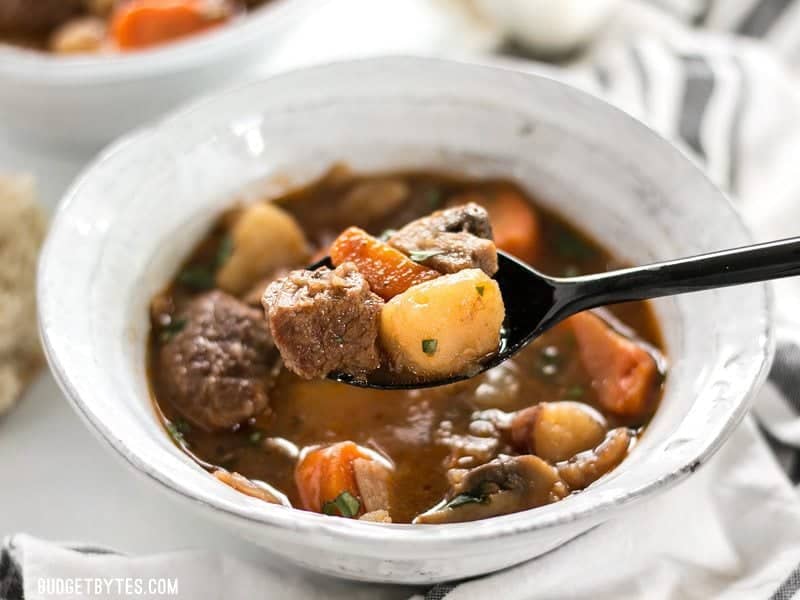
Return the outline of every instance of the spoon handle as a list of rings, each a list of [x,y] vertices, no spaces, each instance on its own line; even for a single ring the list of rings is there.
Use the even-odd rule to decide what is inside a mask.
[[[614,271],[596,275],[574,278],[569,285],[562,287],[562,303],[569,306],[571,312],[619,302],[639,300],[800,275],[800,236],[670,261]]]

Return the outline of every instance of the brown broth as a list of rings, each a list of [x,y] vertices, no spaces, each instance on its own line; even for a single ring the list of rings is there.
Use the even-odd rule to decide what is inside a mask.
[[[294,478],[296,458],[281,449],[274,438],[288,440],[298,448],[349,440],[381,452],[393,461],[395,469],[390,488],[392,521],[406,523],[441,500],[448,489],[446,473],[455,463],[453,444],[442,444],[442,429],[468,443],[485,443],[468,432],[475,412],[494,408],[508,413],[545,401],[568,400],[583,402],[603,412],[610,426],[628,425],[640,434],[650,417],[628,422],[601,410],[589,377],[576,354],[576,342],[569,328],[559,326],[540,337],[512,360],[471,380],[445,387],[410,391],[379,391],[362,389],[327,381],[305,381],[283,369],[278,375],[270,394],[270,411],[231,431],[208,433],[185,425],[161,385],[156,359],[160,343],[157,335],[151,335],[148,364],[154,399],[167,422],[180,424],[181,435],[193,455],[208,465],[216,465],[268,483],[287,495],[294,507],[300,505]],[[533,265],[547,273],[565,275],[602,271],[621,265],[605,249],[559,217],[542,208],[526,195],[539,217],[543,250]],[[322,248],[337,233],[359,218],[337,211],[337,201],[357,178],[338,173],[275,201],[297,218],[313,243]],[[449,197],[466,192],[491,192],[497,185],[518,187],[508,181],[471,181],[430,173],[399,173],[412,189],[409,201],[392,214],[358,224],[375,234],[404,224],[442,206]],[[637,337],[658,350],[663,350],[661,333],[649,303],[637,302],[614,307],[611,312]],[[185,265],[207,264],[217,252],[224,229],[224,216],[191,256]],[[177,282],[165,292],[177,309],[195,293]],[[499,437],[488,458],[501,452],[512,453],[503,434]],[[651,406],[656,407],[661,394],[661,387],[652,390]],[[466,460],[458,466],[478,466]]]

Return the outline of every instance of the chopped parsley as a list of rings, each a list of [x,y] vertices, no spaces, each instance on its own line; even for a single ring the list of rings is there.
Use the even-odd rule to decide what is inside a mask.
[[[181,446],[185,445],[186,441],[184,436],[184,432],[182,432],[176,423],[168,422],[165,427],[175,443]]]
[[[249,443],[255,446],[260,444],[263,438],[263,432],[259,431],[253,431],[248,437]]]
[[[423,339],[421,344],[423,352],[428,355],[432,355],[436,352],[438,345],[438,341],[435,339]]]
[[[425,194],[426,201],[430,209],[435,209],[440,207],[443,202],[443,194],[441,189],[436,187],[432,187],[427,190]]]
[[[445,508],[453,509],[466,504],[477,503],[483,503],[485,499],[465,494],[460,494],[456,496],[445,505]]]
[[[425,261],[433,257],[445,253],[441,250],[419,250],[410,252],[409,256],[412,261],[420,263]]]
[[[327,515],[335,516],[339,515],[348,518],[354,518],[358,513],[360,509],[360,501],[348,491],[343,491],[332,501],[325,502],[322,506],[322,512]]]
[[[577,400],[582,398],[585,392],[584,388],[579,385],[574,385],[567,389],[565,394],[566,398],[573,400]]]
[[[173,338],[178,333],[183,330],[187,323],[187,319],[172,319],[169,324],[162,327],[160,331],[160,338],[161,342],[167,342]]]
[[[215,283],[215,276],[209,268],[202,266],[190,266],[181,271],[178,277],[178,282],[185,286],[198,291],[203,291],[213,288]]]
[[[556,247],[560,256],[573,259],[585,259],[591,257],[592,251],[585,242],[572,233],[563,230],[558,236],[556,240]]]
[[[445,508],[453,509],[466,504],[485,504],[489,501],[489,497],[491,494],[489,482],[484,481],[474,489],[463,493],[453,497],[444,507]]]
[[[229,235],[225,235],[219,245],[215,259],[215,268],[220,269],[229,259],[233,253],[234,247],[233,238]]]
[[[483,296],[484,295],[485,287],[484,285],[478,285],[477,287],[476,285],[476,290],[479,296]]]
[[[179,274],[177,280],[180,284],[195,291],[203,291],[211,289],[215,287],[215,274],[230,258],[234,250],[234,243],[231,235],[225,235],[219,243],[215,257],[209,264],[199,264],[191,265],[183,269]]]

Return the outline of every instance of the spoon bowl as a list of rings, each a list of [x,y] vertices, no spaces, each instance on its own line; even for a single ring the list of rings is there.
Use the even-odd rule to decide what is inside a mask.
[[[466,380],[497,366],[514,355],[543,333],[564,319],[581,311],[615,303],[647,299],[800,275],[800,237],[791,238],[654,264],[571,278],[550,277],[504,252],[498,251],[498,270],[494,277],[500,286],[506,313],[498,351],[485,359],[469,372],[434,380],[389,379],[382,371],[374,371],[365,377],[336,372],[329,374],[328,379],[356,386],[384,390],[430,388]],[[323,266],[333,267],[329,256],[308,268],[312,270]]]

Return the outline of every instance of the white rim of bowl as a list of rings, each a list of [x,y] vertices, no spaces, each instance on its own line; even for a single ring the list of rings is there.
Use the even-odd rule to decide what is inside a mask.
[[[289,20],[320,6],[329,0],[272,0],[265,5],[242,17],[215,30],[170,43],[154,49],[128,53],[67,57],[17,48],[9,44],[0,44],[0,79],[11,78],[36,83],[85,85],[90,83],[152,77],[193,67],[234,55],[244,48],[254,44],[266,43],[263,38],[265,30],[278,30]]]
[[[605,516],[641,499],[653,491],[669,488],[683,480],[705,463],[721,446],[746,415],[758,389],[768,374],[774,349],[772,288],[765,284],[758,284],[762,293],[764,325],[756,355],[760,363],[757,371],[750,381],[742,401],[730,415],[717,438],[700,445],[697,453],[679,468],[659,478],[619,492],[602,496],[592,505],[568,512],[552,512],[545,510],[560,503],[472,522],[448,524],[444,526],[429,525],[364,523],[356,520],[337,519],[301,510],[269,505],[261,512],[253,513],[196,496],[191,488],[154,470],[98,419],[79,397],[67,374],[51,351],[48,333],[40,324],[40,335],[48,362],[59,386],[78,413],[104,441],[122,456],[130,467],[182,498],[242,525],[265,525],[296,534],[317,533],[335,537],[342,547],[362,550],[362,542],[390,543],[412,554],[423,544],[429,549],[445,549],[455,542],[470,543],[493,540],[516,534],[524,534],[585,520],[599,523],[605,520]],[[461,69],[500,70],[520,75],[544,78],[559,86],[581,94],[604,110],[612,110],[633,121],[643,134],[683,156],[678,147],[637,119],[601,99],[547,74],[526,72],[504,66],[491,66],[485,62],[396,55],[325,63],[299,69],[238,85],[191,103],[171,113],[156,124],[130,133],[111,145],[88,164],[66,192],[52,220],[51,229],[55,229],[93,171],[131,146],[145,142],[147,138],[187,117],[190,113],[269,81],[348,63],[370,64],[413,63],[420,69],[429,63],[448,64]],[[720,210],[726,210],[749,243],[754,237],[729,198],[717,188]],[[36,296],[42,292],[53,237],[49,235],[41,253]],[[707,176],[695,165],[702,177]]]

